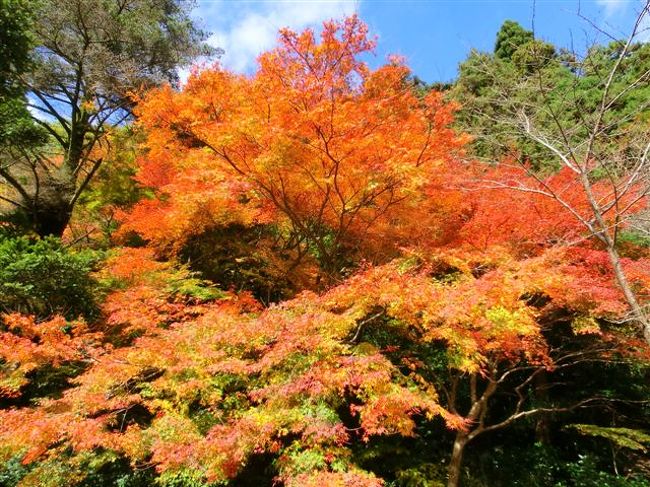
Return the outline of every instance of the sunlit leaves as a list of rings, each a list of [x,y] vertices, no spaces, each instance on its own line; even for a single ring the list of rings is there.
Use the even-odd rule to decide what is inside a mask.
[[[373,72],[358,57],[373,48],[374,42],[367,38],[367,28],[357,17],[326,23],[319,43],[311,30],[299,34],[286,30],[281,32],[278,49],[260,55],[258,71],[251,78],[234,75],[217,66],[194,75],[180,94],[166,88],[149,94],[139,106],[139,122],[148,133],[146,156],[141,159],[139,181],[157,191],[157,199],[142,202],[126,217],[122,232],[134,230],[159,247],[177,246],[190,236],[207,228],[233,224],[249,225],[272,222],[279,226],[287,247],[313,253],[328,273],[339,273],[346,252],[359,259],[359,251],[380,260],[395,252],[397,246],[423,237],[414,215],[428,222],[441,218],[445,202],[426,200],[425,188],[444,179],[442,165],[460,154],[466,138],[450,129],[455,105],[443,102],[441,94],[433,92],[421,99],[408,85],[408,69],[397,59]]]
[[[68,322],[62,317],[56,317],[38,324],[34,318],[17,314],[10,314],[0,317],[0,397],[13,398],[21,396],[21,389],[30,382],[29,375],[43,367],[57,367],[65,363],[90,361],[96,353],[99,335],[90,333],[84,322]]]

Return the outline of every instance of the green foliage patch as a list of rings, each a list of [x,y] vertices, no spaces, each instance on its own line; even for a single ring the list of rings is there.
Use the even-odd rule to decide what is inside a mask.
[[[0,309],[4,312],[18,312],[35,315],[42,318],[55,314],[61,314],[70,320],[82,316],[91,319],[98,315],[99,286],[92,273],[101,258],[101,254],[91,250],[73,250],[65,247],[59,239],[53,238],[33,240],[26,237],[8,238],[0,236]]]

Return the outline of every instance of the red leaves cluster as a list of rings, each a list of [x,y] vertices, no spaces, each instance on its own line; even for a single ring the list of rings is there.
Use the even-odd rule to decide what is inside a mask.
[[[546,177],[539,176],[525,166],[506,160],[493,167],[472,166],[457,181],[457,186],[465,189],[471,196],[466,202],[471,208],[471,215],[461,232],[462,240],[479,249],[485,249],[494,245],[509,245],[528,255],[538,252],[540,248],[556,245],[573,245],[594,238],[586,225],[593,219],[593,213],[580,180],[580,175],[566,167]],[[603,216],[612,233],[625,228],[626,219],[643,209],[647,198],[639,196],[635,187],[621,196],[615,192],[613,183],[608,179],[602,179],[591,184],[594,197],[604,210]]]

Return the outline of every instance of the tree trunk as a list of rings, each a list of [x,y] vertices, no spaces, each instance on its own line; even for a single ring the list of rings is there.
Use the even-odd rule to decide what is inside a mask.
[[[459,431],[456,436],[449,465],[449,473],[447,487],[459,487],[462,470],[462,466],[464,450],[468,440],[468,436],[466,432]]]
[[[70,220],[72,213],[72,209],[67,205],[52,205],[50,206],[41,206],[37,209],[32,223],[35,232],[42,237],[50,236],[61,237],[63,234]]]
[[[607,250],[614,272],[617,283],[623,292],[624,296],[630,307],[635,320],[637,320],[643,329],[643,335],[646,343],[650,344],[650,322],[647,317],[637,299],[635,294],[632,289],[623,269],[620,258],[616,249],[612,243]]]
[[[62,174],[56,179],[53,178],[45,181],[41,184],[40,190],[31,203],[32,212],[31,217],[31,224],[34,231],[41,237],[50,236],[61,237],[71,218],[73,207],[71,203],[75,185],[73,179],[66,174]]]
[[[616,238],[611,236],[608,231],[609,225],[604,219],[602,210],[597,199],[594,195],[587,171],[582,171],[580,177],[583,188],[591,208],[598,227],[595,232],[592,228],[592,234],[605,244],[612,267],[614,271],[616,282],[622,291],[627,302],[630,307],[635,320],[642,326],[645,341],[650,345],[650,323],[647,317],[638,301],[634,292],[631,287],[623,269],[619,255],[616,249]]]

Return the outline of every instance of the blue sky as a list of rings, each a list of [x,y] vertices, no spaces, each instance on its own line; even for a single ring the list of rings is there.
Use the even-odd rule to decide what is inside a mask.
[[[585,20],[580,18],[578,12],[611,33],[627,32],[642,4],[639,0],[510,0],[251,0],[196,0],[198,5],[193,14],[204,28],[213,33],[210,43],[227,51],[222,60],[225,66],[238,72],[251,72],[255,67],[255,59],[258,53],[274,46],[278,28],[287,26],[299,31],[306,27],[317,27],[326,19],[348,15],[355,12],[369,25],[371,33],[378,36],[378,47],[372,64],[384,63],[387,55],[393,53],[405,56],[414,73],[427,82],[451,80],[456,76],[458,63],[464,59],[471,48],[492,51],[496,32],[504,20],[513,18],[529,29],[534,24],[536,35],[557,45],[582,49],[587,43],[605,39]]]

